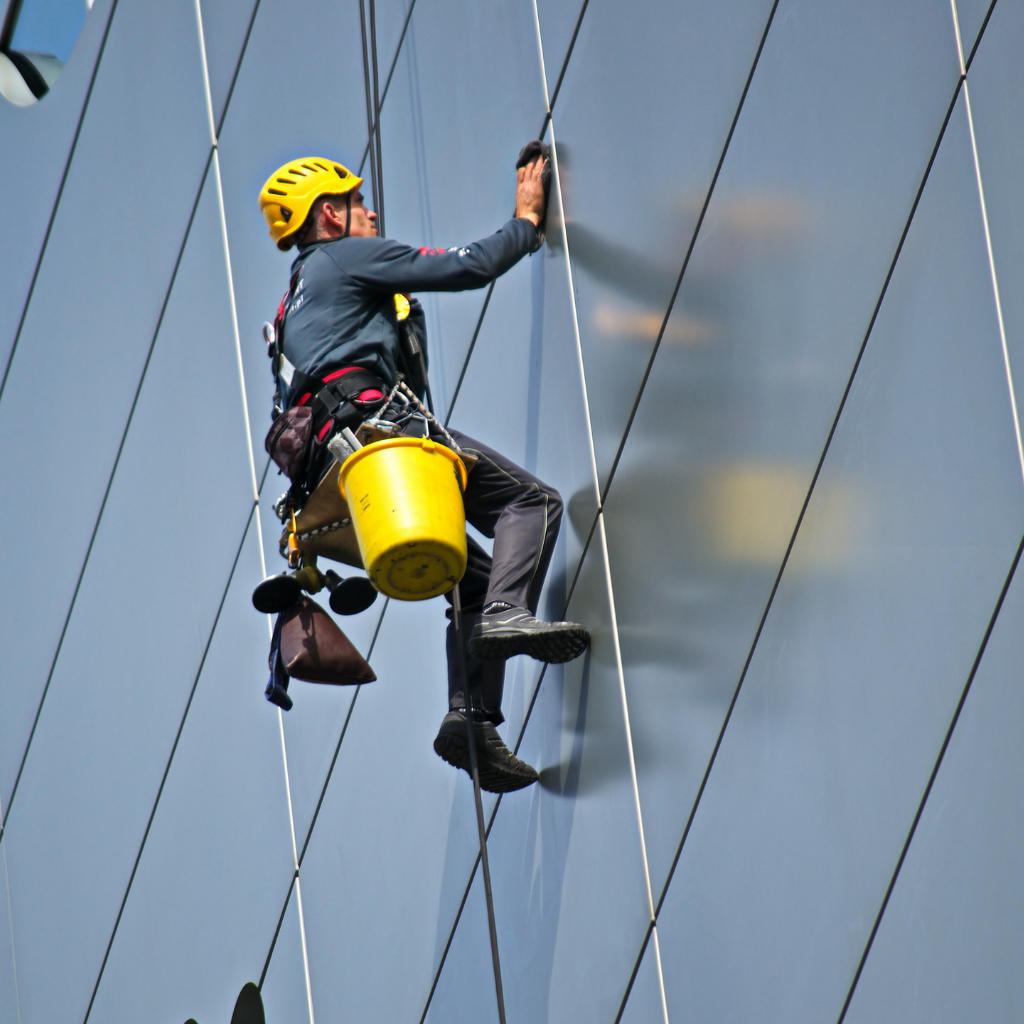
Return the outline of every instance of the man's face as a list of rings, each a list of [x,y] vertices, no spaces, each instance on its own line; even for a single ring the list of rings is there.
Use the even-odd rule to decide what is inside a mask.
[[[342,198],[335,202],[325,202],[322,208],[322,216],[319,234],[321,238],[341,238],[347,235],[351,237],[376,237],[378,233],[376,223],[377,215],[365,206],[363,193],[357,190],[351,194],[351,202],[347,205]]]
[[[365,206],[363,193],[358,190],[352,194],[350,222],[348,233],[350,237],[376,237],[378,233],[376,221],[377,221],[377,214]]]

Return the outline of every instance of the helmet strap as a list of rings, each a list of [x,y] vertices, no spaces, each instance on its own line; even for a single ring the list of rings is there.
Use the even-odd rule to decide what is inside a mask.
[[[345,192],[346,212],[346,222],[344,231],[341,237],[344,238],[348,237],[351,223],[351,191]]]

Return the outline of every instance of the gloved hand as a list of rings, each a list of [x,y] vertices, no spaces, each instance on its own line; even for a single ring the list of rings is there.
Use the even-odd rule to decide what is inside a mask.
[[[544,159],[545,163],[541,174],[544,196],[544,209],[538,225],[538,231],[543,232],[546,220],[546,215],[549,199],[552,172],[550,157],[550,148],[545,142],[534,140],[525,145],[521,150],[516,163],[517,170],[525,167],[539,158]]]

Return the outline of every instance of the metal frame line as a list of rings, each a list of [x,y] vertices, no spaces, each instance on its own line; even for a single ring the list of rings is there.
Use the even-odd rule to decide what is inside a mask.
[[[641,801],[617,617],[617,611],[594,439],[585,364],[582,347],[575,282],[565,220],[558,159],[558,153],[544,64],[543,46],[537,0],[532,0],[543,88],[547,110],[547,127],[550,134],[553,183],[562,215],[560,224],[576,352],[597,510],[596,516],[601,544],[601,553],[619,692],[640,850],[644,887],[651,930],[654,939],[657,973],[663,1023],[670,1024],[656,921]]]
[[[51,235],[82,129],[109,36],[110,31],[119,0],[112,0],[111,7],[91,75],[68,155],[48,222],[22,310],[0,384],[0,402],[2,402],[15,354],[17,350]]]
[[[3,16],[0,20],[0,50],[6,50],[10,47],[24,0],[10,0],[5,4],[6,8],[3,12]]]
[[[463,363],[444,421],[444,425],[448,426],[453,413],[455,404],[459,396],[482,326],[489,305],[495,288],[495,281],[492,281],[487,289],[481,309]]]
[[[659,351],[687,269],[709,207],[747,96],[780,1],[774,0],[757,50],[711,181],[665,313],[662,323],[654,343],[619,445],[611,465],[601,501],[606,499],[608,490],[622,455],[656,358]]]
[[[15,799],[51,684],[94,546],[138,404],[152,357],[192,227],[210,165],[211,153],[208,158],[179,251],[161,307],[126,421],[90,536],[67,611],[28,736],[4,815],[0,821],[0,840],[4,834],[13,803]]]
[[[115,920],[83,1020],[83,1024],[88,1022],[139,867],[172,765],[215,634],[254,515],[258,515],[257,505],[253,504],[250,508],[246,523],[206,641],[163,773],[157,791]]]
[[[1022,536],[1011,565],[984,634],[952,718],[945,735],[880,906],[838,1018],[837,1024],[843,1024],[893,892],[896,885],[928,800],[981,663],[992,633],[1024,551],[1024,536]]]
[[[315,826],[345,737],[351,720],[355,705],[363,684],[358,684],[352,698],[312,817],[298,858],[299,868],[301,868]],[[295,881],[298,876],[297,872],[293,872],[278,921],[259,980],[258,986],[261,990],[270,965]],[[385,604],[381,610],[366,656],[367,662],[371,658],[390,599],[386,599]]]
[[[1002,352],[1014,425],[1015,437],[1021,471],[1024,478],[1024,450],[1007,338],[994,255],[972,110],[956,0],[950,0],[958,57],[960,64],[965,102],[984,233]]]

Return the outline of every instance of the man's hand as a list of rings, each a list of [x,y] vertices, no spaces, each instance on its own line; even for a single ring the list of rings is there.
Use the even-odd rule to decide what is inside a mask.
[[[545,198],[542,177],[547,161],[540,157],[518,170],[517,177],[516,206],[515,217],[529,219],[537,228],[545,217]]]

